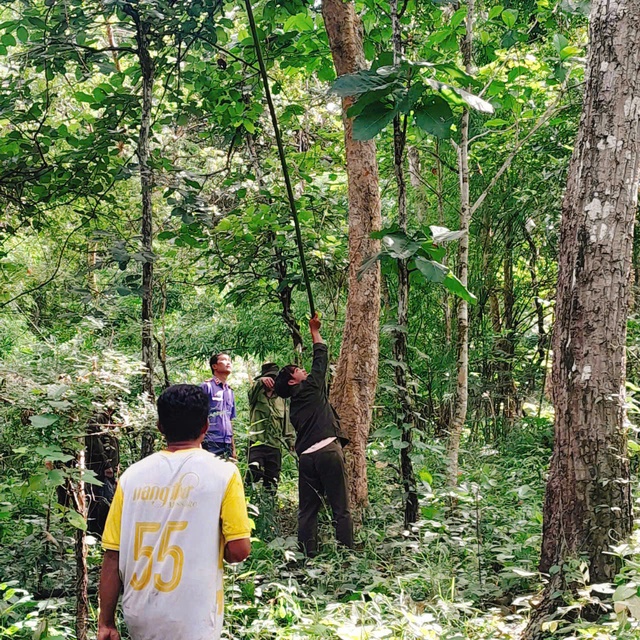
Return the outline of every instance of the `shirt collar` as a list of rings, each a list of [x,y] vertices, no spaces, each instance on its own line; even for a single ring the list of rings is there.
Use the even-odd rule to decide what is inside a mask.
[[[213,379],[216,384],[217,385],[224,388],[225,387],[229,387],[228,383],[224,382],[223,382],[220,380],[215,376],[214,375]]]

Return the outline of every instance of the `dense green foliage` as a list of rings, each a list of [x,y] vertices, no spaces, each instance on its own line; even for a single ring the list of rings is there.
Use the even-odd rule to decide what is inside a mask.
[[[295,551],[295,463],[288,457],[276,509],[261,495],[250,495],[257,530],[251,558],[228,575],[227,635],[237,638],[515,638],[543,581],[537,571],[545,474],[553,442],[546,388],[556,272],[560,203],[580,111],[586,33],[583,3],[515,0],[478,3],[473,75],[462,71],[460,46],[466,6],[408,1],[401,20],[407,61],[392,67],[388,2],[358,1],[369,71],[336,80],[319,6],[297,0],[264,0],[255,8],[295,189],[312,284],[333,363],[338,357],[347,291],[347,192],[339,95],[358,95],[353,111],[357,138],[376,138],[380,167],[385,249],[362,268],[380,259],[384,275],[378,396],[369,448],[370,504],[353,554],[331,548],[304,565]],[[153,260],[157,390],[172,382],[205,380],[209,353],[226,349],[234,355],[233,383],[241,400],[261,360],[293,361],[296,336],[306,336],[306,302],[281,174],[243,5],[161,0],[8,0],[0,4],[0,438],[0,633],[3,638],[73,638],[73,532],[86,525],[74,510],[57,504],[56,488],[79,475],[67,464],[81,447],[84,425],[97,410],[113,406],[126,466],[138,459],[141,432],[155,428],[154,406],[140,393],[140,308],[142,264]],[[579,564],[572,569],[584,589],[548,629],[566,638],[637,638],[640,610],[640,541],[614,552],[626,558],[613,600],[593,614],[593,595]],[[398,257],[412,258],[407,370],[416,413],[412,460],[419,481],[420,519],[410,532],[402,529],[403,494],[398,463],[402,444],[392,354]],[[470,405],[463,445],[460,484],[454,499],[444,489],[444,439],[451,415],[455,380],[455,300],[451,293],[471,299]],[[141,68],[136,52],[136,21],[144,22],[155,67],[151,145],[155,239],[152,254],[141,250],[139,173],[136,152],[141,116]],[[459,192],[456,145],[462,108],[471,104],[471,254],[469,292],[455,279],[455,236],[442,236],[458,226]],[[391,123],[397,114],[406,119],[409,233],[398,232]],[[632,317],[629,337],[630,420],[635,421],[640,381],[637,316]],[[89,552],[91,598],[94,606],[100,551],[94,543]],[[242,444],[248,431],[246,405],[241,404],[236,429]],[[634,437],[629,446],[636,457],[640,448]]]

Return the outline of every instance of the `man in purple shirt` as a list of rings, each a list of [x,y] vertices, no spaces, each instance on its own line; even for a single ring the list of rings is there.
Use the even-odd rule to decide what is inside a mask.
[[[236,453],[233,432],[232,421],[236,416],[236,412],[234,392],[229,386],[226,381],[231,372],[231,359],[229,355],[224,353],[219,353],[211,356],[209,363],[214,377],[201,385],[209,400],[208,429],[201,447],[208,451],[224,458],[236,458]]]

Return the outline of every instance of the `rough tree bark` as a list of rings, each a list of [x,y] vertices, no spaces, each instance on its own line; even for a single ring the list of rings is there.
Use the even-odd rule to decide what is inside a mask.
[[[457,302],[457,372],[454,414],[450,426],[447,447],[447,484],[451,487],[457,486],[458,466],[458,455],[462,430],[466,419],[468,399],[468,338],[469,326],[467,301],[460,298]],[[464,109],[461,125],[460,143],[458,147],[458,158],[460,189],[460,230],[465,232],[458,242],[458,277],[464,286],[468,285],[469,229],[471,213],[469,182],[469,109]],[[466,32],[462,45],[463,60],[466,72],[471,74],[474,6],[474,0],[467,0]]]
[[[632,516],[625,422],[625,338],[630,296],[633,234],[637,205],[640,131],[640,0],[594,0],[591,13],[590,42],[582,116],[568,175],[568,184],[563,203],[556,315],[553,337],[552,395],[555,411],[555,443],[545,499],[541,567],[543,571],[579,555],[588,558],[591,583],[611,582],[618,568],[616,558],[605,551],[631,532]],[[525,634],[526,639],[541,637],[540,622],[560,604],[552,596],[556,590],[573,586],[564,582],[560,571],[551,578],[542,601]]]
[[[366,448],[377,381],[380,296],[380,272],[378,267],[370,269],[358,280],[358,271],[363,259],[379,251],[379,241],[371,239],[370,234],[381,227],[381,210],[375,142],[354,140],[352,134],[352,120],[345,115],[353,101],[350,97],[342,101],[349,203],[349,277],[346,319],[336,374],[331,390],[331,399],[351,440],[351,444],[347,449],[347,462],[350,479],[350,495],[356,521],[368,501],[366,466]],[[362,40],[362,26],[352,1],[334,0],[323,0],[322,12],[337,76],[352,73],[365,68]]]

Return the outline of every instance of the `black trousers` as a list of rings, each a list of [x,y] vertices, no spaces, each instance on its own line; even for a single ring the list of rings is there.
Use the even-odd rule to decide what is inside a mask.
[[[258,483],[262,480],[265,488],[269,491],[275,493],[280,476],[282,456],[280,449],[267,445],[255,445],[250,447],[248,457],[250,477],[252,483]]]
[[[298,522],[298,540],[303,551],[309,556],[314,556],[317,552],[317,516],[324,496],[332,509],[332,519],[338,542],[350,548],[353,548],[353,525],[350,511],[343,451],[339,443],[335,441],[319,451],[301,455],[299,461],[299,499]]]

